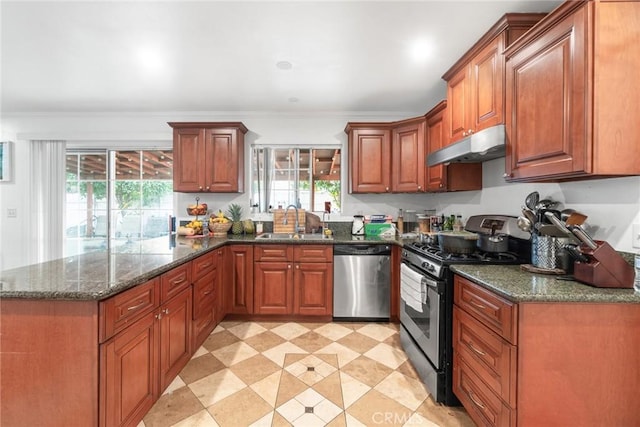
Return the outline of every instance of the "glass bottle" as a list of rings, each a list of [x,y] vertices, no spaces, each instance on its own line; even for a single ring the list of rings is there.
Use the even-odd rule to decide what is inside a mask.
[[[457,215],[453,224],[453,231],[461,232],[464,228],[464,225],[462,221],[462,217],[461,215]]]
[[[404,225],[403,210],[401,209],[400,208],[399,213],[397,219],[397,229],[399,234],[402,235],[403,233]]]

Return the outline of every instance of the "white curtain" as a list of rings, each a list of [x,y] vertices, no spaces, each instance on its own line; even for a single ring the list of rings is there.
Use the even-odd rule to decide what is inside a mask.
[[[64,235],[63,231],[66,189],[66,174],[65,170],[66,148],[66,142],[53,140],[32,140],[30,152],[31,163],[30,174],[31,179],[30,192],[30,202],[31,212],[29,226],[31,233],[31,263],[43,262],[63,257],[64,250]]]

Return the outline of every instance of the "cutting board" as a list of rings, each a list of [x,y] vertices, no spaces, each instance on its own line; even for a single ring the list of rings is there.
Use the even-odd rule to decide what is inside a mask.
[[[294,233],[295,223],[295,209],[290,209],[287,213],[287,225],[283,224],[285,209],[277,209],[273,211],[273,233]],[[298,219],[299,227],[305,227],[305,210],[301,209],[298,209]]]

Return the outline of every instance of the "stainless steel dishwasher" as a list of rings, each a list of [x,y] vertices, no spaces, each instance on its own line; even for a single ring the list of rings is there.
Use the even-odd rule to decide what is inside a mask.
[[[390,315],[389,303],[390,295],[390,267],[391,249],[390,245],[372,244],[346,244],[334,246],[334,294],[333,317],[339,319],[380,320],[388,320]]]

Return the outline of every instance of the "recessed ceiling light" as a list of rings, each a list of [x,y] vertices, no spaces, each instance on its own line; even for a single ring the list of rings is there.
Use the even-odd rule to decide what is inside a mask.
[[[299,98],[295,97],[292,97],[288,98],[288,101],[292,103],[295,103],[299,101]]]
[[[434,44],[430,41],[426,39],[417,39],[410,45],[409,50],[410,55],[414,62],[421,63],[425,62],[432,57],[434,49]]]
[[[276,67],[279,69],[284,70],[290,70],[292,67],[292,63],[291,63],[287,61],[280,61],[276,63]]]

